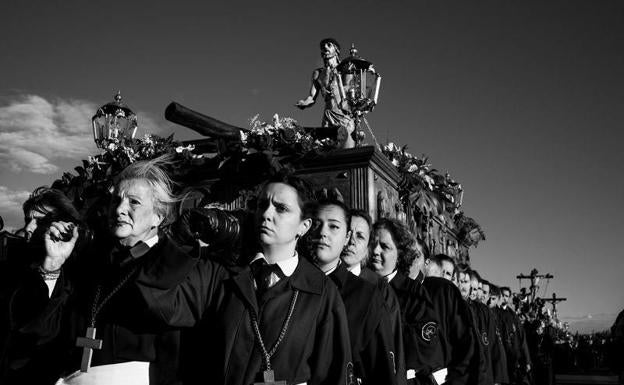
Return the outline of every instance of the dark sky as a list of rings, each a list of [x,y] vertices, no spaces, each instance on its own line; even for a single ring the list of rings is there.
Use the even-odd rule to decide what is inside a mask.
[[[383,77],[378,109],[367,117],[378,138],[408,145],[411,153],[428,155],[435,168],[448,172],[465,187],[464,210],[483,226],[488,239],[472,251],[473,266],[490,280],[517,288],[516,275],[534,268],[557,276],[547,289],[570,299],[559,308],[562,315],[571,317],[619,312],[624,306],[624,260],[620,240],[624,235],[622,197],[624,94],[624,1],[404,1],[325,1],[133,2],[3,1],[0,10],[0,105],[8,108],[31,94],[52,102],[104,104],[120,88],[128,104],[162,134],[174,129],[162,116],[165,106],[173,100],[240,127],[257,113],[267,120],[276,112],[310,126],[320,122],[321,106],[300,112],[292,105],[307,94],[311,71],[321,64],[318,41],[331,35],[343,45],[343,56],[354,41],[362,55],[373,62]],[[60,169],[45,176],[0,166],[0,189],[29,191],[36,186],[50,182],[79,161],[47,155]],[[189,129],[175,129],[178,140],[195,137]],[[89,137],[89,121],[84,121],[85,136]]]

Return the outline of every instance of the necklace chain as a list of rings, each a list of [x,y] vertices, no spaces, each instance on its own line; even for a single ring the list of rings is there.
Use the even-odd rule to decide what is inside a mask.
[[[259,323],[256,316],[255,312],[251,310],[251,318],[252,324],[256,337],[259,346],[262,352],[265,359],[266,369],[271,370],[270,358],[274,355],[285,336],[289,326],[290,321],[294,312],[295,307],[297,300],[299,291],[295,290],[292,295],[288,314],[284,322],[278,338],[273,346],[270,351],[268,351],[262,338],[259,328]]]
[[[139,268],[140,264],[137,264],[125,275],[107,296],[100,302],[99,301],[101,295],[102,289],[102,285],[100,284],[97,286],[93,304],[91,314],[90,327],[95,327],[96,318],[99,313],[107,302],[119,291],[130,278]]]

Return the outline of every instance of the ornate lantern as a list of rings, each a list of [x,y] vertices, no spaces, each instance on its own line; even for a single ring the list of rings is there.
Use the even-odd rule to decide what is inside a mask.
[[[134,138],[138,126],[136,114],[122,102],[122,97],[119,91],[114,97],[115,101],[106,104],[98,109],[92,120],[94,140],[96,144],[99,148],[105,148],[108,142],[115,141],[121,141]]]
[[[343,95],[347,98],[353,114],[358,116],[366,113],[372,111],[378,100],[381,77],[375,70],[372,63],[360,57],[353,43],[350,52],[350,56],[341,61],[337,68],[338,71],[341,75],[344,91]]]

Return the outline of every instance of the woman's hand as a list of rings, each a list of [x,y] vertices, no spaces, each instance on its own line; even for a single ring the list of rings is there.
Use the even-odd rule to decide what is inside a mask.
[[[60,222],[53,222],[47,230],[46,230],[44,238],[46,253],[46,257],[41,268],[49,272],[59,270],[66,260],[71,254],[78,238],[78,227],[75,223],[59,221]]]

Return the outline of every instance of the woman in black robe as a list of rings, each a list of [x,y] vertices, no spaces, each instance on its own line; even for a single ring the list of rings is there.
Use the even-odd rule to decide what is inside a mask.
[[[406,373],[408,383],[427,384],[443,383],[448,384],[468,384],[473,363],[471,361],[474,349],[474,338],[471,332],[470,314],[458,290],[451,282],[441,278],[430,281],[426,287],[420,279],[412,280],[408,275],[416,258],[415,251],[415,240],[405,225],[394,219],[383,218],[374,223],[371,247],[371,264],[377,274],[389,281],[399,300],[402,314]]]
[[[296,250],[298,240],[309,230],[312,221],[306,207],[308,193],[301,181],[291,176],[280,175],[266,183],[259,196],[256,214],[256,228],[260,252],[249,257],[251,262],[240,268],[228,270],[211,259],[193,258],[186,255],[164,255],[160,263],[143,269],[137,283],[152,311],[164,321],[173,326],[198,326],[203,336],[201,356],[194,360],[202,367],[194,369],[199,383],[248,385],[253,383],[274,384],[346,384],[352,376],[352,365],[348,328],[344,305],[334,284],[320,271],[304,258],[300,258]]]
[[[108,233],[98,233],[90,245],[80,250],[75,246],[79,236],[79,226],[69,221],[55,221],[47,229],[44,236],[45,252],[41,268],[45,273],[61,272],[55,288],[68,294],[60,301],[49,301],[45,310],[29,325],[28,334],[37,338],[37,344],[44,345],[53,343],[58,345],[44,359],[58,362],[53,374],[62,376],[61,384],[178,384],[177,361],[179,338],[178,333],[155,320],[147,310],[137,289],[132,283],[141,267],[148,266],[161,255],[181,255],[185,252],[159,230],[173,219],[176,199],[171,193],[171,183],[163,167],[164,158],[134,163],[121,172],[114,184],[108,211]]]

